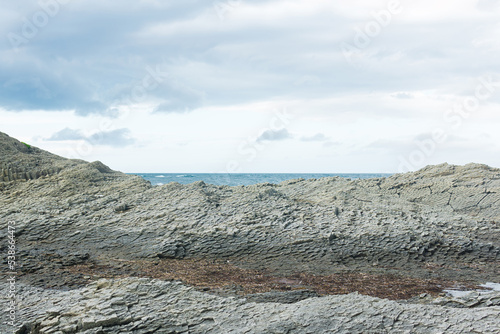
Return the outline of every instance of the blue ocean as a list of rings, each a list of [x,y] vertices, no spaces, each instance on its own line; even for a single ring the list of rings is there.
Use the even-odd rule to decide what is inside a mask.
[[[161,185],[176,182],[183,184],[189,184],[198,181],[203,181],[208,184],[219,185],[237,186],[242,185],[251,185],[261,183],[270,183],[277,184],[283,181],[302,178],[305,179],[315,179],[325,177],[330,177],[337,176],[352,179],[363,179],[381,177],[387,177],[393,174],[372,173],[354,174],[312,174],[308,173],[304,174],[275,174],[259,173],[243,174],[207,173],[186,174],[178,173],[131,173],[134,175],[138,175],[149,181],[154,185]]]

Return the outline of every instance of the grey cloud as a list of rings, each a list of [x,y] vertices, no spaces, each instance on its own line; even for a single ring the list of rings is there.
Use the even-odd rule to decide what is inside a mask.
[[[91,114],[98,114],[112,118],[118,117],[119,113],[117,109],[113,108],[111,104],[99,101],[84,101],[75,106],[75,114],[82,116],[87,116]]]
[[[288,139],[293,137],[290,134],[287,129],[283,128],[284,129],[274,130],[267,130],[265,131],[258,137],[256,141],[258,142],[263,141],[278,141]]]
[[[413,141],[419,141],[432,140],[432,133],[430,132],[424,132],[426,133],[421,133],[417,135],[413,138]]]
[[[162,62],[161,57],[176,49],[176,45],[167,45],[163,48],[139,46],[143,41],[130,37],[136,32],[155,23],[166,22],[174,22],[195,16],[212,3],[200,7],[199,1],[188,0],[181,3],[171,1],[159,2],[141,2],[125,0],[118,6],[111,6],[102,2],[72,3],[61,7],[55,18],[51,18],[47,25],[15,51],[7,38],[0,41],[0,106],[10,111],[37,110],[74,110],[77,115],[83,116],[99,114],[111,117],[118,116],[112,109],[115,101],[120,99],[119,95],[130,94],[131,89],[147,74],[146,67]],[[5,4],[7,9],[21,17],[31,17],[33,13],[42,9],[36,5],[16,4]],[[9,25],[3,28],[8,33],[22,34],[23,20],[9,20]],[[190,97],[177,96],[175,91],[173,98],[175,106],[193,101]],[[153,99],[160,97],[164,92],[157,90],[148,91],[149,97]]]
[[[12,111],[33,110],[69,110],[74,109],[77,114],[84,116],[91,114],[101,114],[109,116],[114,116],[107,111],[108,107],[107,103],[104,98],[101,102],[95,97],[100,89],[93,91],[91,85],[88,81],[76,78],[77,75],[83,78],[84,75],[68,73],[64,74],[59,73],[57,74],[47,68],[40,68],[31,63],[28,59],[13,65],[0,64],[0,106]],[[53,64],[55,69],[58,64]]]
[[[167,101],[169,102],[164,102],[157,105],[154,110],[155,113],[186,113],[192,111],[192,108],[189,107],[185,105],[182,105],[182,103],[175,103],[175,101]]]
[[[328,141],[327,141],[323,143],[323,147],[327,148],[340,146],[341,144],[340,142]]]
[[[108,131],[101,131],[88,136],[86,136],[79,130],[75,130],[68,128],[66,128],[52,135],[50,138],[46,139],[48,141],[63,141],[80,140],[84,140],[88,142],[93,145],[103,146],[122,147],[128,146],[133,144],[137,141],[130,135],[130,130],[124,128]]]
[[[161,88],[161,93],[165,100],[154,109],[154,112],[175,113],[186,113],[202,106],[205,98],[204,93],[175,81],[165,83]]]
[[[308,142],[324,142],[328,140],[329,138],[323,134],[321,133],[317,133],[317,134],[310,136],[305,136],[300,138],[301,141]]]
[[[87,140],[91,143],[95,143],[97,145],[104,145],[118,147],[128,146],[133,144],[137,141],[130,136],[130,131],[127,129],[116,129],[118,130],[99,132],[90,136]]]
[[[470,19],[465,22],[409,23],[402,25],[395,21],[363,51],[363,71],[350,66],[338,48],[342,42],[351,43],[356,32],[350,28],[355,23],[335,12],[311,14],[292,21],[286,17],[268,22],[231,21],[230,14],[224,22],[219,19],[213,3],[199,0],[173,1],[142,1],[122,0],[118,6],[105,1],[70,2],[16,54],[6,38],[0,46],[0,107],[13,111],[32,110],[74,110],[80,116],[98,114],[113,117],[117,114],[111,111],[115,101],[128,94],[147,73],[146,67],[166,62],[167,71],[179,79],[180,85],[168,78],[158,88],[147,90],[146,102],[157,105],[155,112],[187,112],[203,106],[214,106],[255,102],[276,98],[310,99],[380,92],[409,91],[423,89],[438,89],[454,81],[467,79],[482,72],[499,72],[500,68],[489,46],[469,47],[478,36],[488,32],[497,23],[495,18]],[[31,17],[37,6],[5,1],[5,10],[17,17]],[[23,23],[21,19],[4,22],[2,28],[19,34]],[[494,0],[481,0],[478,6],[494,5]],[[253,5],[275,2],[271,0],[252,2]],[[245,10],[244,6],[235,11]],[[366,110],[364,105],[359,112]]]
[[[49,138],[45,140],[52,141],[62,141],[81,140],[85,140],[86,138],[79,130],[75,130],[68,128],[66,128],[62,130],[53,134],[50,138]]]

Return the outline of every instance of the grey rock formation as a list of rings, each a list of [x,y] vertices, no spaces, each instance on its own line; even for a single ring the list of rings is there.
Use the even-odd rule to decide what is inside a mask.
[[[366,180],[349,180],[337,177],[314,180],[289,180],[278,185],[264,184],[242,187],[215,186],[199,182],[188,185],[175,183],[154,187],[142,178],[113,171],[100,162],[89,163],[79,160],[68,160],[26,145],[0,132],[0,222],[14,221],[16,226],[15,236],[18,246],[18,270],[27,275],[20,279],[18,296],[22,300],[19,317],[29,333],[141,333],[154,332],[177,333],[273,333],[381,332],[408,333],[466,332],[473,329],[485,333],[499,332],[498,304],[491,303],[480,309],[459,309],[445,305],[412,305],[357,295],[310,298],[288,305],[301,297],[252,296],[257,303],[211,296],[177,284],[151,280],[128,279],[102,282],[77,290],[65,292],[34,288],[44,284],[51,270],[86,263],[106,265],[116,260],[210,258],[227,260],[246,268],[266,269],[281,274],[297,273],[328,274],[350,270],[381,273],[397,273],[420,278],[435,277],[472,280],[476,282],[497,281],[500,257],[500,170],[483,165],[473,164],[462,166],[441,165],[428,167],[417,172]],[[1,253],[6,255],[8,243],[0,244]],[[7,235],[7,227],[2,223],[1,234]],[[267,303],[270,299],[283,303]]]
[[[354,294],[307,299],[293,304],[265,303],[255,303],[242,299],[216,297],[196,291],[179,283],[133,278],[112,281],[101,280],[84,288],[67,292],[42,290],[21,286],[20,317],[28,319],[16,333],[83,333],[87,334],[108,333],[267,333],[495,333],[500,332],[499,307],[467,309],[405,304]]]
[[[266,184],[243,187],[226,187],[195,183],[190,185],[170,184],[154,188],[141,178],[114,172],[102,172],[92,164],[69,164],[56,174],[36,180],[5,182],[1,197],[0,219],[17,221],[20,241],[26,244],[25,266],[40,262],[40,255],[69,248],[73,252],[88,253],[94,258],[104,253],[129,258],[225,258],[237,261],[244,260],[247,266],[258,268],[262,265],[279,270],[306,270],[318,273],[328,273],[344,266],[372,268],[376,267],[411,268],[417,274],[424,263],[451,266],[484,265],[488,271],[497,268],[500,249],[500,228],[496,202],[500,183],[499,170],[479,165],[456,166],[435,166],[435,171],[448,170],[449,174],[435,173],[428,176],[429,170],[381,179],[348,181],[340,178],[287,182],[277,185]],[[422,189],[427,182],[430,187],[426,191],[435,194],[431,201]],[[37,249],[36,253],[27,250]]]
[[[57,174],[63,168],[85,162],[70,161],[49,153],[16,140],[3,133],[0,133],[0,183],[19,180],[31,180],[46,176]]]

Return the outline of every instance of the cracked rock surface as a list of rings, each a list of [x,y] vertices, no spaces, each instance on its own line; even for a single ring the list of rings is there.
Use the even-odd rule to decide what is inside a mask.
[[[416,305],[352,294],[343,296],[311,297],[296,303],[268,303],[265,296],[252,297],[257,303],[208,295],[178,284],[152,280],[125,279],[99,282],[71,291],[42,289],[48,281],[63,279],[49,274],[53,270],[90,263],[98,265],[115,258],[130,260],[177,259],[213,259],[230,261],[244,268],[266,270],[282,275],[304,272],[317,275],[356,271],[398,274],[421,278],[459,279],[479,283],[499,280],[500,242],[500,170],[479,164],[430,166],[416,172],[365,180],[350,180],[337,177],[235,187],[210,185],[200,182],[187,185],[172,183],[162,186],[153,186],[142,178],[114,171],[101,163],[65,159],[22,143],[0,132],[0,216],[2,235],[7,235],[7,221],[15,221],[19,278],[19,298],[23,307],[18,314],[27,333],[140,333],[155,332],[176,333],[239,333],[260,333],[385,332],[467,332],[473,325],[480,332],[498,332],[500,310],[497,302],[484,303],[485,307],[460,309],[445,305]],[[8,243],[4,241],[0,246],[0,251],[6,255]]]
[[[101,280],[84,288],[65,292],[41,290],[20,286],[22,295],[20,316],[30,320],[18,332],[47,333],[227,333],[440,333],[499,333],[499,307],[469,309],[405,304],[355,294],[306,299],[293,304],[265,303],[248,302],[244,299],[223,298],[202,293],[176,282],[164,282],[156,280],[130,278],[113,281]]]

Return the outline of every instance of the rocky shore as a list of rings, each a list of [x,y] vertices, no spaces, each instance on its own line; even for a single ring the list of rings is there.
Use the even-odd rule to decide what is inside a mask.
[[[311,180],[292,180],[281,183],[234,187],[209,185],[202,182],[185,185],[174,183],[154,187],[142,178],[113,171],[102,163],[66,159],[25,144],[0,132],[0,216],[2,235],[8,235],[7,222],[15,222],[16,258],[16,298],[18,305],[14,332],[21,333],[433,333],[500,333],[500,292],[470,295],[462,300],[442,295],[442,289],[462,286],[471,288],[486,282],[500,282],[500,170],[479,164],[430,166],[416,172],[375,179],[351,180],[336,177]],[[8,324],[8,313],[3,312],[0,333],[12,332],[13,327]],[[4,237],[0,250],[4,254],[2,267],[7,268],[8,241]],[[0,277],[1,291],[9,290],[8,274]],[[0,298],[2,306],[9,304],[6,292]]]

